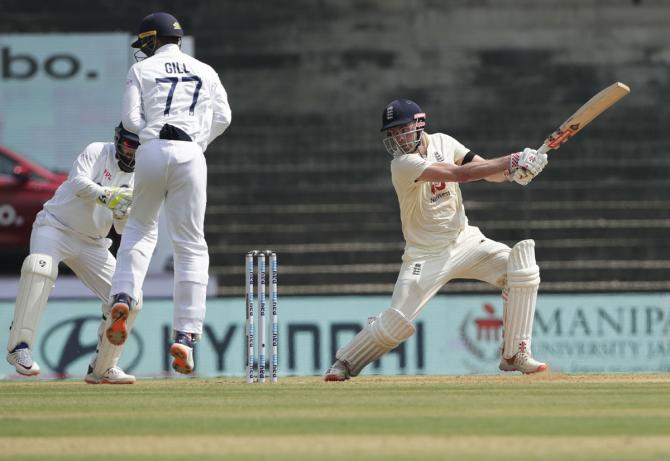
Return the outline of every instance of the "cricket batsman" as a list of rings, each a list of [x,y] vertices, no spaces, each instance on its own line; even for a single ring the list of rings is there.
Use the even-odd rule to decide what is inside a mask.
[[[40,366],[32,359],[32,350],[35,343],[37,327],[58,274],[58,264],[63,261],[76,275],[102,302],[102,318],[99,329],[96,351],[90,363],[85,381],[90,384],[132,384],[136,379],[117,366],[124,346],[113,346],[103,333],[111,323],[109,298],[112,278],[116,264],[115,258],[110,252],[111,241],[107,236],[113,224],[118,234],[122,234],[132,202],[132,192],[134,180],[135,152],[139,144],[138,136],[126,130],[119,124],[115,130],[114,142],[96,142],[89,145],[76,159],[67,179],[37,215],[33,227],[30,244],[30,253],[23,262],[8,344],[7,360],[21,375],[32,376],[40,374]],[[127,322],[130,328],[136,314],[134,310]]]
[[[540,274],[535,259],[533,240],[522,240],[512,247],[486,238],[477,227],[468,224],[458,183],[480,180],[495,182],[510,181],[526,186],[547,165],[547,156],[530,148],[488,161],[468,149],[455,139],[443,133],[425,133],[426,115],[416,103],[410,100],[398,99],[389,103],[383,110],[381,131],[386,134],[383,144],[392,157],[391,166],[392,182],[399,201],[403,235],[406,242],[401,269],[393,292],[390,308],[383,312],[336,353],[336,360],[324,376],[325,381],[343,381],[359,374],[363,368],[408,339],[416,331],[413,322],[427,303],[446,283],[455,278],[481,280],[501,289],[504,304],[503,339],[499,368],[503,371],[517,371],[527,374],[544,371],[549,366],[534,359],[531,352],[531,336]]]

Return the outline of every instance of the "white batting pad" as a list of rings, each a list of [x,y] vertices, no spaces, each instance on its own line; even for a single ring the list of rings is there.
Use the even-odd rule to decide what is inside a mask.
[[[111,368],[116,367],[124,348],[125,343],[119,346],[116,346],[110,343],[106,336],[105,331],[111,324],[110,314],[111,308],[111,304],[103,304],[102,307],[103,316],[97,333],[98,341],[96,348],[96,352],[90,363],[94,375],[98,377],[102,376]],[[129,336],[136,317],[142,306],[142,299],[130,310],[126,322]]]
[[[532,330],[538,289],[540,281],[539,268],[536,263],[534,248],[535,244],[533,240],[524,240],[517,243],[511,250],[507,266],[507,300],[504,315],[504,344],[503,357],[511,358],[521,351],[526,351],[530,354]]]
[[[338,350],[336,354],[336,358],[346,363],[352,376],[357,376],[363,368],[397,346],[415,333],[415,328],[411,321],[407,319],[405,315],[396,309],[387,309],[372,322],[357,334],[349,343]]]
[[[10,331],[8,346],[8,351],[13,350],[19,343],[26,343],[32,349],[36,329],[58,274],[58,266],[49,255],[36,253],[30,255],[24,260],[21,271],[21,275],[16,299],[13,322]]]

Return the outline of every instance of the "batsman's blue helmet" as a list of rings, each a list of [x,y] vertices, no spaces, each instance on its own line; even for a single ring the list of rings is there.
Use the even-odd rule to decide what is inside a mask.
[[[396,99],[387,104],[382,115],[382,126],[381,131],[385,131],[391,128],[404,125],[420,119],[425,120],[426,116],[417,103],[407,99]]]

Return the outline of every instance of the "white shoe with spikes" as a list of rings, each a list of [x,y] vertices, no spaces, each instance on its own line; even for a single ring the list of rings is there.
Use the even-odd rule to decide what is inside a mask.
[[[89,384],[132,384],[136,382],[135,376],[125,373],[120,367],[111,367],[103,375],[99,376],[95,375],[92,371],[85,376],[85,382]]]
[[[518,352],[513,358],[509,359],[502,357],[499,365],[499,369],[506,372],[519,371],[525,374],[530,374],[544,371],[548,369],[548,364],[535,360],[532,356],[525,352]]]
[[[339,381],[345,381],[351,378],[351,374],[346,364],[340,360],[336,360],[326,373],[324,376],[324,381],[338,382]]]
[[[23,343],[19,346],[7,354],[6,358],[9,364],[14,366],[18,373],[25,376],[37,376],[40,372],[40,367],[32,358],[31,350]]]

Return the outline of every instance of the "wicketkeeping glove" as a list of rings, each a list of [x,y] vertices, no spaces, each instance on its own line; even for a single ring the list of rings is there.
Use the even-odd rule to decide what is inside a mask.
[[[127,214],[132,203],[132,196],[133,192],[132,189],[125,187],[103,187],[103,194],[96,199],[96,204],[109,208],[113,213],[115,218],[121,218]]]

